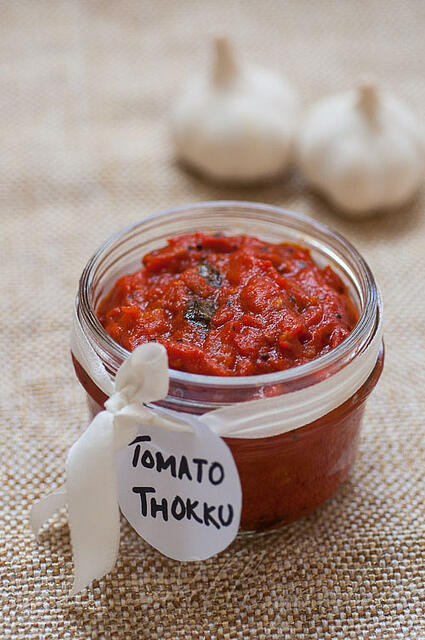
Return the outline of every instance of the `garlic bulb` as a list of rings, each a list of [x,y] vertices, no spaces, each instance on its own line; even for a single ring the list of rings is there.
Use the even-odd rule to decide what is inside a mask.
[[[355,90],[335,95],[320,101],[311,107],[302,123],[297,137],[296,150],[299,167],[314,186],[325,194],[337,207],[351,215],[363,216],[384,208],[392,208],[403,204],[416,192],[424,178],[425,164],[425,145],[421,125],[405,105],[391,95],[381,92],[372,84],[363,84]]]
[[[297,104],[294,94],[280,78],[267,70],[238,63],[227,39],[222,38],[215,40],[215,59],[212,71],[191,79],[176,101],[172,121],[172,134],[178,156],[187,163],[213,179],[224,181],[249,181],[267,178],[283,172],[288,164],[295,127]]]

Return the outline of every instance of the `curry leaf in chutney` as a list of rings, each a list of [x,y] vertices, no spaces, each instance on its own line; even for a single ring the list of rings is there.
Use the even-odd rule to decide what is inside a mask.
[[[222,278],[220,272],[213,266],[206,262],[202,262],[202,263],[198,265],[198,274],[204,278],[211,286],[217,287],[221,287]]]
[[[216,308],[215,302],[211,300],[194,297],[187,303],[184,315],[185,319],[204,328],[208,329],[211,320]]]

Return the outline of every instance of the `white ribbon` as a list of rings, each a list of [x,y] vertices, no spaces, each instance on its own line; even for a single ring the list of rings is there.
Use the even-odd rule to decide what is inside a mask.
[[[169,383],[168,360],[165,348],[157,343],[143,344],[133,351],[120,367],[113,382],[75,317],[71,345],[74,356],[96,384],[109,398],[105,403],[105,410],[98,414],[68,453],[66,465],[66,485],[34,504],[31,511],[31,525],[36,534],[44,523],[61,507],[67,506],[74,561],[74,581],[72,595],[89,585],[94,579],[103,577],[114,567],[118,553],[120,529],[115,460],[115,453],[134,439],[139,423],[150,424],[172,430],[191,431],[190,420],[185,423],[183,412],[174,420],[173,412],[147,409],[144,405],[167,397]],[[236,404],[206,413],[197,419],[220,436],[250,438],[271,436],[292,430],[318,419],[350,398],[364,383],[375,367],[382,341],[381,315],[372,340],[366,350],[335,374],[309,387],[278,396]]]
[[[74,582],[71,594],[75,594],[96,579],[104,576],[114,567],[118,553],[120,528],[115,462],[115,453],[136,437],[138,423],[145,423],[173,429],[183,429],[181,423],[156,414],[143,406],[143,402],[154,402],[165,397],[168,391],[168,362],[165,347],[152,343],[138,347],[121,366],[115,378],[115,383],[111,382],[113,393],[105,405],[105,410],[97,415],[86,430],[70,449],[66,463],[66,485],[34,504],[31,510],[31,525],[36,534],[44,523],[60,508],[67,505],[74,562]]]

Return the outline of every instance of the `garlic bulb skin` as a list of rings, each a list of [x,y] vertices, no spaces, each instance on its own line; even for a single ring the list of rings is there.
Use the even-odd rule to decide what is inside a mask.
[[[293,92],[278,76],[264,69],[241,64],[237,60],[227,39],[221,38],[215,41],[215,59],[212,71],[192,78],[176,100],[172,117],[172,135],[178,156],[185,162],[212,179],[222,181],[246,182],[267,179],[282,173],[288,167],[296,125],[297,101]]]
[[[332,96],[319,101],[310,108],[300,126],[296,144],[296,152],[298,165],[314,187],[321,191],[342,211],[352,216],[361,217],[387,208],[392,209],[405,203],[413,196],[423,182],[425,170],[425,140],[421,124],[404,104],[393,96],[378,90],[375,84],[362,84],[357,89]]]

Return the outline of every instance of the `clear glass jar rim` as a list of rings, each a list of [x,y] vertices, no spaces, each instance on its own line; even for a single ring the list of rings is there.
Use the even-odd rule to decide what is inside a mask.
[[[77,317],[84,322],[104,348],[123,361],[130,353],[110,337],[101,324],[91,303],[90,292],[96,266],[108,250],[112,249],[119,240],[146,223],[196,209],[230,208],[242,211],[248,208],[253,212],[283,215],[305,225],[311,230],[331,237],[355,262],[366,288],[367,296],[359,320],[352,332],[336,347],[327,353],[307,363],[285,370],[271,373],[248,376],[214,376],[195,374],[169,368],[170,383],[177,382],[206,387],[239,388],[297,381],[309,376],[344,359],[356,350],[363,340],[363,350],[373,337],[380,321],[381,305],[380,293],[368,264],[352,244],[341,235],[323,223],[304,215],[279,207],[255,202],[223,200],[199,202],[161,211],[146,217],[122,229],[108,238],[92,256],[86,265],[81,276],[76,301]]]

